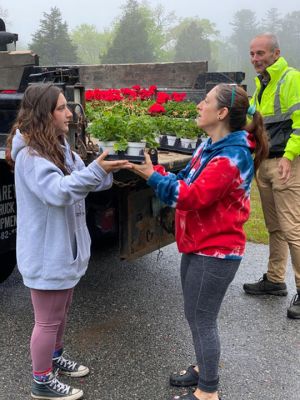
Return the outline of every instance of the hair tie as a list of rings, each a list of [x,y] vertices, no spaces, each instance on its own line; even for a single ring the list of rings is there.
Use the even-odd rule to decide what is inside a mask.
[[[252,116],[254,115],[256,111],[256,107],[255,104],[253,104],[249,106],[247,112],[248,115]]]

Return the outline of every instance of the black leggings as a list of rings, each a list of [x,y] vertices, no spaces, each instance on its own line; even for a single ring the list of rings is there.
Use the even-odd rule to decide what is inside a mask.
[[[220,343],[217,323],[217,319],[221,304],[228,287],[235,275],[241,261],[240,259],[226,259],[189,254],[183,254],[181,260],[181,277],[184,300],[184,305],[185,315],[190,327],[192,333],[196,357],[199,368],[199,375],[198,388],[206,392],[212,393],[218,390],[219,377],[218,370],[220,355]]]

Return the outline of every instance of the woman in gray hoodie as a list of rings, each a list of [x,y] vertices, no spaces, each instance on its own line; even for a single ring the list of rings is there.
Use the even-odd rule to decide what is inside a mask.
[[[77,154],[72,152],[66,139],[72,114],[68,108],[66,100],[60,89],[52,84],[37,84],[29,87],[25,92],[17,118],[8,140],[8,145],[14,165],[17,206],[17,263],[25,285],[30,288],[35,320],[30,346],[33,370],[32,397],[36,399],[80,399],[83,395],[82,390],[73,388],[59,381],[56,376],[55,371],[69,376],[80,377],[89,373],[88,368],[67,358],[63,351],[63,337],[68,312],[71,302],[74,288],[87,269],[90,253],[90,236],[86,225],[85,204],[84,200],[90,191],[98,191],[110,188],[112,184],[112,172],[122,168],[130,168],[127,161],[105,161],[106,153],[104,153],[86,167]]]

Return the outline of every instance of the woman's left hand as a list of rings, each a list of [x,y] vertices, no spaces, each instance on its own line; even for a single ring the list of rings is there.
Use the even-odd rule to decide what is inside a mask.
[[[148,153],[146,151],[144,154],[145,158],[145,162],[142,164],[138,164],[130,163],[130,164],[132,167],[132,171],[136,173],[138,175],[146,180],[153,174],[154,170],[152,162],[150,157]]]

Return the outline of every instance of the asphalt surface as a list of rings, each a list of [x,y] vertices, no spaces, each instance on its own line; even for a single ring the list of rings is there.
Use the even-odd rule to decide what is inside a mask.
[[[115,249],[106,249],[93,254],[87,274],[77,286],[65,338],[65,346],[68,353],[90,367],[92,373],[86,378],[64,378],[64,381],[84,390],[86,400],[167,400],[184,391],[169,387],[168,378],[170,372],[184,368],[194,361],[192,341],[183,313],[179,273],[180,257],[174,244],[163,248],[163,254],[154,252],[131,263],[119,262]],[[242,283],[256,281],[264,271],[267,258],[267,246],[248,244],[245,258],[224,300],[219,319],[222,348],[220,367],[220,392],[223,400],[300,400],[300,320],[289,320],[286,316],[286,310],[295,292],[292,269],[290,264],[287,279],[289,293],[287,297],[262,296],[254,297],[243,294]],[[31,371],[29,345],[33,317],[28,289],[24,287],[17,268],[9,279],[0,286],[0,328],[1,332],[0,377],[0,400],[22,400],[30,398]]]

